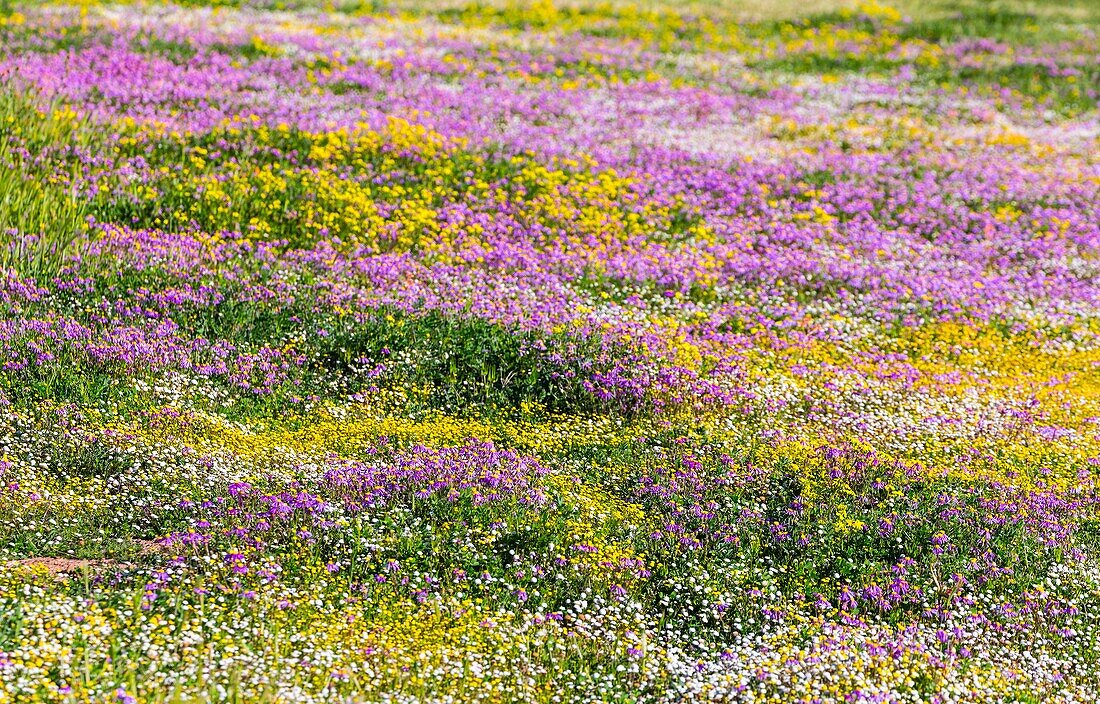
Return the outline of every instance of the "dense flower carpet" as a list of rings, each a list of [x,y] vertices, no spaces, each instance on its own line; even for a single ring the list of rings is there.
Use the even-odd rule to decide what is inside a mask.
[[[917,10],[872,4],[747,18],[720,4],[500,3],[2,4],[0,15],[0,702],[1094,702],[1100,691],[1100,24],[1086,3],[1024,9],[981,3]]]

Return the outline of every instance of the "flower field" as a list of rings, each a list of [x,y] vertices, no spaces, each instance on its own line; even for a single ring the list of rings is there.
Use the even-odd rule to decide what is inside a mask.
[[[1100,9],[1090,4],[840,4],[744,13],[720,1],[648,5],[579,1],[223,3],[0,4],[0,704],[252,702],[1098,702],[1100,679]]]

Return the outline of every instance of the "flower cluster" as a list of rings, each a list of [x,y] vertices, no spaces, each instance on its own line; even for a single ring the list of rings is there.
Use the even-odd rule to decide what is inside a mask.
[[[807,17],[742,18],[720,3],[652,8],[589,2],[238,3],[46,3],[0,14],[0,702],[845,702],[1094,701],[1100,686],[1100,277],[1099,15],[971,4],[951,15],[914,5],[914,17],[875,3]]]

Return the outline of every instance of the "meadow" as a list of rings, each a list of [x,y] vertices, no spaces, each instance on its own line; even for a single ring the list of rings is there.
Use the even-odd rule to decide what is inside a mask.
[[[1100,689],[1100,7],[1091,2],[829,2],[407,0],[3,3],[0,24],[0,704],[683,702],[1097,702]]]

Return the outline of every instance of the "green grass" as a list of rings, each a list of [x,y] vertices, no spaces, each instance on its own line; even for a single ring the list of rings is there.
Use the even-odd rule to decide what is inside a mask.
[[[597,342],[562,337],[549,339],[540,335],[514,330],[477,318],[460,318],[435,312],[414,316],[381,310],[348,330],[336,330],[317,346],[321,364],[330,372],[347,372],[369,364],[392,364],[392,373],[407,383],[427,388],[430,406],[451,412],[461,412],[472,407],[515,410],[526,404],[535,404],[550,411],[578,413],[597,409],[602,404],[583,384],[593,369],[608,362]],[[556,347],[570,363],[553,364],[548,358]]]
[[[42,112],[31,97],[9,90],[0,93],[0,268],[16,270],[19,274],[41,280],[57,274],[67,257],[77,251],[80,239],[86,230],[87,206],[73,195],[56,170],[25,159],[23,149],[32,154],[49,153],[86,143],[85,130],[79,121],[52,106]]]

